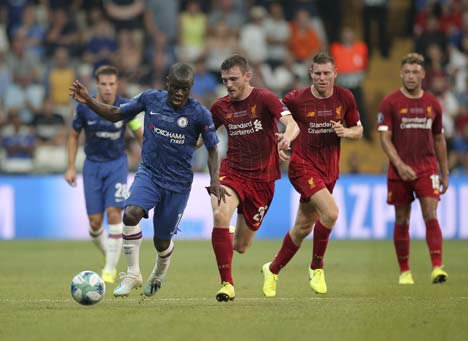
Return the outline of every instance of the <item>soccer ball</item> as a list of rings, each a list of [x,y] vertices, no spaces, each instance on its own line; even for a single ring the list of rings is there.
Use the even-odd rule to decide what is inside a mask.
[[[101,301],[105,293],[105,283],[100,276],[96,273],[92,271],[82,271],[76,275],[73,279],[71,283],[71,294],[75,301],[83,305],[93,305]]]

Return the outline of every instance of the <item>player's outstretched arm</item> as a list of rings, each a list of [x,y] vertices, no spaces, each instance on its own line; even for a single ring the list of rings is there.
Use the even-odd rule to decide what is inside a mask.
[[[221,203],[221,201],[226,202],[226,196],[230,196],[226,191],[224,187],[220,185],[219,174],[219,156],[216,144],[215,146],[207,148],[208,152],[208,165],[210,176],[210,186],[208,189],[208,193],[215,195],[218,199],[218,207]]]
[[[434,135],[434,144],[436,156],[437,157],[441,174],[440,184],[442,188],[440,189],[441,194],[444,194],[448,188],[449,184],[449,174],[447,156],[446,141],[443,133]]]
[[[120,112],[120,108],[110,105],[105,104],[98,101],[90,96],[86,87],[77,80],[75,80],[72,84],[69,89],[69,96],[75,100],[88,106],[92,110],[105,119],[113,122],[117,122],[123,119],[124,115]]]
[[[67,143],[68,161],[68,165],[64,177],[66,181],[70,186],[75,187],[76,185],[76,177],[77,173],[75,165],[76,157],[78,148],[80,131],[79,133],[73,129],[71,129],[68,139]]]
[[[392,164],[394,165],[403,181],[412,181],[418,178],[413,169],[402,161],[398,154],[394,145],[392,141],[392,132],[388,131],[380,131],[380,140],[382,148]]]

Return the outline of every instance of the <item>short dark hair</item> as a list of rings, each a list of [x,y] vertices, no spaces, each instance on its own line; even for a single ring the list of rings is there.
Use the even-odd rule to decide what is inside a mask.
[[[189,64],[183,63],[175,63],[170,67],[169,71],[168,78],[173,78],[179,80],[189,80],[193,81],[194,77],[194,72],[192,68]]]
[[[109,65],[102,65],[104,66],[100,66],[95,72],[95,78],[98,82],[99,80],[99,76],[104,75],[115,75],[118,79],[119,75],[119,72],[117,68],[113,66]]]
[[[311,66],[314,64],[325,64],[330,63],[333,65],[335,65],[335,61],[334,60],[331,56],[324,52],[320,52],[313,57]]]
[[[417,64],[423,67],[424,67],[424,63],[425,61],[423,55],[422,55],[418,53],[407,53],[403,58],[401,62],[401,66],[405,65],[406,64]]]
[[[245,73],[251,70],[248,62],[246,58],[241,55],[237,54],[231,56],[224,60],[221,66],[221,71],[227,71],[236,66],[238,66],[242,73]]]

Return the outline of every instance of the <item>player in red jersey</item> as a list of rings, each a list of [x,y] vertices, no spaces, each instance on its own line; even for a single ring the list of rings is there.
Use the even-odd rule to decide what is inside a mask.
[[[380,104],[378,118],[378,127],[382,147],[389,159],[390,163],[387,176],[388,196],[387,202],[395,207],[394,243],[400,268],[399,284],[413,284],[414,282],[408,263],[409,255],[409,225],[411,206],[415,193],[420,202],[422,213],[426,226],[426,239],[432,263],[432,283],[446,282],[448,275],[442,268],[442,236],[437,217],[437,206],[441,194],[445,193],[448,187],[448,170],[446,144],[442,127],[442,112],[441,107],[436,98],[423,90],[421,85],[425,75],[423,56],[415,53],[410,53],[404,57],[401,63],[400,75],[403,86],[385,97]],[[439,180],[439,168],[442,176]]]
[[[215,296],[219,302],[233,300],[235,296],[232,275],[232,267],[233,249],[242,254],[249,248],[256,232],[259,228],[273,198],[275,180],[280,178],[280,160],[278,151],[289,150],[290,142],[299,134],[299,129],[290,112],[273,93],[266,89],[251,87],[250,80],[252,75],[247,60],[239,55],[234,55],[225,60],[221,66],[221,77],[229,95],[219,99],[212,105],[211,110],[216,129],[224,125],[228,135],[228,145],[227,156],[222,162],[220,172],[221,184],[225,187],[228,194],[225,201],[220,203],[215,196],[211,194],[214,222],[212,237],[212,244],[221,278],[222,286]],[[234,239],[229,229],[231,218],[237,208],[238,215]],[[279,133],[277,127],[278,119],[285,127],[284,133]]]
[[[300,128],[300,133],[293,145],[289,168],[289,178],[296,190],[301,194],[300,203],[294,226],[286,235],[280,250],[272,262],[264,264],[262,269],[264,276],[263,293],[268,297],[276,296],[276,283],[280,270],[286,265],[299,249],[303,241],[311,232],[315,222],[313,241],[313,256],[309,270],[310,286],[316,293],[325,294],[327,290],[323,268],[323,259],[331,231],[338,217],[338,208],[332,194],[335,183],[339,175],[340,142],[342,138],[359,139],[362,135],[363,129],[360,123],[358,110],[353,96],[349,90],[333,85],[337,74],[333,58],[323,53],[319,53],[314,57],[309,71],[312,79],[312,86],[292,91],[283,98],[283,102],[289,109]],[[282,158],[287,157],[281,153]]]

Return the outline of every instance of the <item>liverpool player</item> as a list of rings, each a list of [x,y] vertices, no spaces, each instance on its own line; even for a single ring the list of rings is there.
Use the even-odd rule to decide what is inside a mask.
[[[349,90],[333,85],[337,74],[333,58],[323,53],[319,53],[314,57],[309,71],[312,79],[312,86],[292,91],[283,98],[283,102],[289,109],[300,128],[300,133],[293,145],[289,168],[290,181],[301,196],[295,223],[291,230],[285,236],[280,250],[272,262],[263,265],[264,280],[263,291],[266,297],[274,297],[276,293],[276,283],[280,270],[286,265],[299,249],[304,239],[311,233],[315,222],[313,241],[313,255],[309,270],[310,286],[317,293],[323,294],[327,292],[323,266],[323,259],[331,231],[338,217],[338,208],[332,194],[339,172],[340,142],[342,138],[359,139],[363,132],[354,98]],[[282,159],[287,156],[282,154]]]
[[[223,160],[220,171],[221,184],[225,187],[228,195],[221,205],[215,195],[211,195],[214,220],[214,227],[212,233],[212,244],[218,265],[222,286],[215,296],[219,302],[233,300],[235,296],[232,274],[233,249],[242,254],[249,248],[256,232],[259,228],[273,198],[275,180],[280,178],[279,157],[278,151],[289,149],[290,143],[298,134],[298,127],[288,110],[274,94],[266,89],[256,88],[250,85],[251,73],[246,59],[237,54],[224,61],[221,67],[221,77],[229,95],[216,100],[211,109],[216,129],[222,125],[227,129],[228,139],[227,157]],[[229,224],[236,208],[238,213],[234,239],[229,229]],[[278,119],[285,127],[284,133],[278,133],[277,124]]]
[[[389,158],[390,164],[388,170],[388,203],[395,206],[394,244],[400,268],[399,284],[415,284],[408,264],[409,256],[409,224],[411,209],[411,203],[414,199],[414,192],[419,200],[426,227],[426,239],[430,254],[432,265],[432,283],[446,282],[448,275],[442,268],[442,236],[437,217],[437,208],[439,197],[448,189],[448,169],[446,147],[442,126],[442,111],[437,99],[423,90],[421,85],[425,75],[424,66],[424,58],[420,55],[413,52],[404,57],[401,63],[400,75],[403,86],[385,97],[379,106],[378,127],[382,148]],[[442,175],[439,179],[439,169]]]

